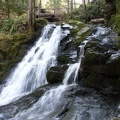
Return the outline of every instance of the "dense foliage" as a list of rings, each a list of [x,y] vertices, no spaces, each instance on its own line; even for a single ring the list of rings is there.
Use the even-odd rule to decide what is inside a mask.
[[[72,15],[73,19],[76,19],[82,21],[86,21],[84,20],[88,21],[95,18],[104,17],[104,11],[105,5],[106,5],[104,0],[100,0],[97,2],[93,2],[86,5],[86,7],[85,9],[83,5],[80,5],[80,7],[74,10],[73,9]]]
[[[4,11],[6,14],[7,12],[7,14],[9,18],[11,14],[21,15],[22,14],[25,12],[26,12],[28,4],[29,3],[25,0],[0,0],[0,9]]]
[[[0,30],[0,32],[3,33],[10,33],[11,34],[18,31],[21,32],[25,31],[23,32],[25,32],[27,25],[27,20],[26,16],[22,16],[20,17],[14,17],[14,19],[10,18],[1,19],[0,22],[0,27],[1,25]]]

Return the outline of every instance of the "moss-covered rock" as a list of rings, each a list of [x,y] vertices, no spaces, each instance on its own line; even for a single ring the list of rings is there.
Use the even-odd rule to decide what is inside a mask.
[[[86,36],[90,34],[90,30],[92,30],[86,25],[82,22],[78,21],[73,21],[75,20],[67,22],[72,26],[74,27],[71,29],[70,28],[70,33],[71,37],[75,38],[76,41],[76,38],[78,42],[78,38],[81,38],[82,38],[82,42],[84,40]],[[80,43],[81,43],[81,39],[80,39]],[[76,37],[77,35],[77,39]],[[89,32],[88,33],[88,31],[89,31]],[[80,36],[81,36],[82,37],[80,37]]]
[[[35,29],[43,28],[48,22],[46,19],[42,18],[36,18],[35,21]]]
[[[89,65],[93,65],[91,64],[97,65],[95,64],[100,65],[105,65],[106,63],[106,62],[110,56],[109,54],[104,53],[100,53],[96,51],[94,51],[94,50],[89,48],[89,49],[86,50],[84,61],[84,64]]]
[[[75,45],[79,45],[85,40],[86,36],[90,35],[90,34],[92,30],[90,29],[91,28],[85,27],[83,28],[79,31],[78,31],[75,41],[74,39],[74,43]]]
[[[64,54],[63,54],[57,57],[57,59],[58,63],[61,64],[67,64],[69,61],[69,57],[71,57]]]
[[[118,95],[120,91],[120,64],[119,66],[120,59],[119,52],[115,54],[110,55],[112,54],[101,53],[99,50],[99,52],[94,50],[90,49],[91,48],[87,49],[85,54],[83,67],[82,76],[83,77],[81,83],[86,86],[88,87],[92,87],[93,88],[102,90],[103,89],[109,89],[109,91],[113,91],[117,93]]]
[[[120,117],[115,117],[111,120],[120,120]]]
[[[62,66],[58,65],[60,66],[55,66],[50,68],[50,70],[48,70],[47,75],[47,79],[48,83],[53,84],[54,83],[58,83],[62,82],[62,81],[64,77],[65,71],[67,70],[68,66],[66,65],[60,65]]]

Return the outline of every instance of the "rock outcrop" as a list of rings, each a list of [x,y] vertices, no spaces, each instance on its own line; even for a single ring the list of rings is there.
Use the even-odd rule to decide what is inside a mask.
[[[58,63],[58,65],[51,67],[49,71],[48,69],[47,75],[47,79],[48,83],[52,84],[53,83],[57,83],[62,82],[63,79],[66,71],[68,67],[68,64],[75,63],[78,59],[77,50],[78,52],[79,46],[81,43],[85,38],[85,37],[91,33],[91,28],[83,23],[78,21],[68,21],[69,25],[67,24],[63,24],[61,25],[62,29],[67,30],[71,31],[70,32],[66,37],[61,40],[59,47],[59,51],[57,59]]]
[[[88,87],[91,87],[96,89],[105,91],[106,92],[111,92],[111,91],[115,93],[119,94],[120,88],[119,89],[120,83],[120,64],[119,66],[120,58],[120,53],[117,49],[117,42],[116,44],[117,38],[117,34],[116,36],[114,32],[109,34],[111,35],[110,36],[105,33],[99,37],[97,35],[97,38],[91,38],[91,39],[86,46],[85,51],[85,56],[83,60],[83,66],[82,76],[83,78],[81,82],[84,85]]]

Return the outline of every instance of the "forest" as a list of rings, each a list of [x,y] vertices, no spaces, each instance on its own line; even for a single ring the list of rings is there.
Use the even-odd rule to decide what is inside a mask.
[[[120,120],[120,0],[0,0],[0,120]]]

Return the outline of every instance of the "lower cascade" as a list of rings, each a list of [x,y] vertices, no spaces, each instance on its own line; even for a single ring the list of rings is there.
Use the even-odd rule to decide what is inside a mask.
[[[49,69],[57,65],[57,57],[59,54],[59,47],[63,39],[67,37],[70,33],[69,29],[72,27],[68,25],[64,28],[60,26],[52,25],[47,25],[44,29],[42,35],[35,44],[28,52],[23,59],[17,66],[8,78],[6,83],[1,92],[0,97],[0,120],[58,120],[109,120],[113,117],[116,112],[116,107],[117,106],[113,107],[114,104],[112,100],[109,102],[103,100],[103,96],[98,94],[95,90],[88,88],[81,87],[78,83],[78,79],[82,79],[82,75],[79,76],[82,70],[82,60],[84,61],[85,48],[92,38],[97,39],[102,39],[101,45],[105,44],[109,41],[106,36],[110,30],[106,28],[102,27],[96,27],[97,30],[85,39],[78,47],[79,51],[76,56],[74,50],[70,53],[74,53],[75,57],[75,61],[67,64],[68,67],[65,73],[61,84],[49,85],[47,82],[46,74]],[[25,105],[30,103],[33,103],[24,108],[24,106],[21,102],[26,101]],[[71,42],[71,37],[68,43]],[[20,106],[20,111],[18,106]]]
[[[45,93],[38,101],[38,102],[33,105],[30,109],[26,110],[21,113],[19,113],[16,117],[11,119],[12,120],[17,120],[15,119],[19,120],[20,117],[20,120],[22,119],[31,120],[41,119],[45,119],[45,117],[57,108],[61,103],[60,100],[61,102],[64,98],[65,91],[66,91],[75,86],[77,77],[78,76],[78,72],[81,64],[81,61],[84,56],[84,48],[87,42],[88,41],[84,41],[83,43],[84,44],[80,46],[80,57],[78,61],[78,63],[72,64],[70,65],[65,74],[64,80],[63,81],[63,85],[61,85],[56,88],[50,90]],[[71,80],[69,83],[70,78]]]

